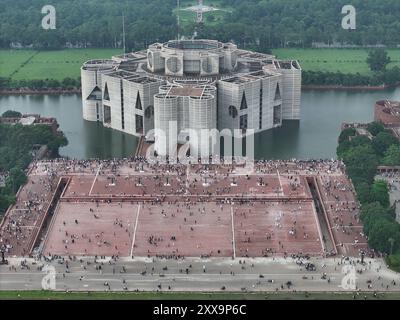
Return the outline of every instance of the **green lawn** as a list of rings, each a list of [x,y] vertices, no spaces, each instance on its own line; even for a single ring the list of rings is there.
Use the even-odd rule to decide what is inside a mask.
[[[360,49],[292,49],[277,49],[273,50],[273,54],[282,59],[298,59],[304,71],[328,71],[333,72],[340,71],[344,73],[350,73],[371,74],[371,72],[366,61],[368,54],[368,50]],[[387,67],[390,68],[396,66],[400,66],[400,50],[392,49],[387,51],[393,62]]]
[[[30,50],[0,50],[0,77],[8,77],[20,67],[22,63],[26,61],[36,53],[36,51]]]
[[[103,300],[159,300],[165,299],[178,300],[272,300],[281,299],[288,300],[293,299],[298,300],[302,300],[306,299],[311,300],[353,300],[353,292],[337,293],[331,292],[327,293],[323,292],[310,293],[306,298],[305,292],[300,292],[256,293],[191,293],[178,292],[174,293],[128,292],[72,292],[68,293],[62,292],[40,291],[0,291],[0,300],[9,299],[39,299],[70,300],[90,300],[94,299]],[[367,299],[372,299],[377,300],[387,299],[400,300],[400,292],[390,293],[379,293],[376,299],[372,293],[361,293],[356,299],[360,300],[367,296]]]
[[[18,80],[47,79],[45,78],[61,80],[67,77],[78,78],[80,75],[80,68],[83,62],[92,59],[111,58],[111,55],[120,54],[122,50],[114,49],[65,49],[67,50],[49,51],[42,51],[35,55],[36,51],[30,50],[0,50],[0,77],[9,77],[13,72],[17,71],[11,78]],[[25,66],[21,67],[21,64],[33,55],[33,57]]]
[[[7,77],[11,76],[14,80],[51,79],[63,80],[66,77],[78,78],[80,75],[80,68],[82,63],[90,59],[110,58],[113,54],[120,54],[122,50],[116,49],[65,49],[67,50],[50,51],[18,50],[0,50],[0,77]],[[371,73],[366,62],[368,51],[360,49],[277,49],[272,51],[278,58],[285,59],[299,59],[304,71],[330,71],[335,72],[340,70],[344,73],[354,73],[369,74]],[[400,50],[390,49],[388,52],[393,61],[388,67],[400,66]],[[183,15],[187,19],[194,19],[194,13],[187,12]],[[220,18],[221,12],[215,12],[216,19]],[[27,61],[26,65],[22,64]]]

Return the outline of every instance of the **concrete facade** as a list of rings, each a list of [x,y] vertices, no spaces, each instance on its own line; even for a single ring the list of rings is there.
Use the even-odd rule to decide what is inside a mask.
[[[198,141],[197,148],[194,139],[205,129],[231,130],[240,129],[242,135],[249,134],[253,130],[259,132],[281,126],[284,120],[300,120],[301,80],[301,67],[297,61],[281,61],[270,55],[240,50],[232,43],[223,43],[213,40],[174,40],[163,44],[155,43],[146,50],[114,57],[110,60],[90,60],[81,67],[82,84],[83,116],[85,120],[102,122],[105,126],[137,136],[153,136],[155,141],[155,149],[160,155],[166,153],[168,149],[175,150],[177,145],[189,141],[191,152],[203,153],[213,148],[209,140]],[[171,130],[170,121],[176,122],[176,128]],[[160,132],[164,132],[165,138],[161,138]]]

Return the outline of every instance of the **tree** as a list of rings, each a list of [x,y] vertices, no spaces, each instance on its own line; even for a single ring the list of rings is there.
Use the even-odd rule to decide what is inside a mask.
[[[19,112],[11,110],[9,110],[5,112],[2,115],[2,117],[7,118],[21,118],[22,116],[23,115]]]
[[[384,81],[385,84],[390,85],[395,85],[400,82],[400,68],[396,66],[395,67],[391,69],[386,71],[383,75]]]
[[[400,146],[398,145],[391,145],[386,151],[384,155],[383,162],[384,165],[391,166],[400,166]]]
[[[386,260],[390,268],[398,272],[400,272],[400,252],[397,253],[392,255],[391,255],[386,258]]]
[[[363,204],[361,208],[361,211],[360,216],[363,222],[365,235],[366,234],[368,236],[373,225],[379,220],[384,219],[389,221],[393,221],[393,217],[390,212],[381,205],[381,203],[377,202],[373,202],[371,203]]]
[[[378,202],[385,208],[389,207],[390,203],[389,198],[389,192],[386,181],[381,180],[375,180],[372,186],[370,193],[371,201],[375,201]]]
[[[356,129],[354,128],[345,128],[341,133],[339,137],[339,143],[350,140],[349,139],[349,137],[352,137],[356,135]]]
[[[361,182],[355,187],[356,189],[358,201],[363,204],[371,201],[371,199],[370,195],[371,189],[368,183],[364,182]]]
[[[399,142],[397,138],[393,136],[390,132],[385,131],[377,134],[377,135],[372,141],[372,145],[375,151],[378,155],[383,156],[384,154],[391,145],[399,145]]]
[[[359,145],[353,148],[352,148],[346,152],[343,156],[343,160],[346,164],[347,172],[353,181],[356,185],[362,182],[370,183],[373,181],[378,163],[379,163],[378,158],[370,145]]]
[[[397,251],[399,247],[400,235],[400,225],[389,221],[388,220],[380,219],[372,226],[369,235],[369,243],[372,248],[381,252],[389,254],[391,250]],[[389,239],[393,239],[390,242]]]
[[[384,131],[385,129],[382,123],[376,122],[372,122],[368,124],[367,129],[373,136],[375,136],[379,133]]]
[[[26,182],[27,178],[25,174],[22,169],[16,168],[14,168],[10,170],[9,178],[8,176],[6,183],[6,185],[7,183],[11,189],[12,187],[12,193],[16,193],[17,192],[19,187]]]
[[[387,51],[386,51],[382,49],[377,49],[369,52],[368,59],[367,57],[367,62],[371,70],[375,72],[379,71],[383,71],[385,70],[387,65],[391,62],[391,58],[388,55]]]
[[[6,195],[0,194],[0,212],[4,212],[11,204],[15,203],[15,197],[13,196]]]
[[[213,14],[210,14],[206,15],[206,20],[207,22],[211,22],[211,23],[215,21],[216,19],[214,15]]]
[[[32,160],[31,150],[35,144],[47,145],[53,155],[57,155],[59,147],[64,146],[69,142],[62,133],[54,134],[51,128],[45,125],[25,126],[20,124],[10,125],[0,123],[0,171],[8,172],[8,176],[4,187],[0,189],[0,212],[3,212],[15,199],[15,193],[22,184],[26,183],[26,176],[24,171]]]

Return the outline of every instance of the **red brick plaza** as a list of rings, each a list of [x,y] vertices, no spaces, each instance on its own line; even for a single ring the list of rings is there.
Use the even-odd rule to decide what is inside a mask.
[[[0,240],[7,246],[9,255],[27,255],[38,248],[46,255],[91,255],[203,257],[254,257],[305,254],[311,255],[340,254],[357,256],[360,250],[367,250],[366,240],[362,233],[362,226],[358,220],[358,205],[355,200],[351,184],[343,173],[343,164],[335,161],[292,162],[282,161],[257,162],[251,170],[239,165],[161,165],[128,160],[106,161],[73,161],[59,160],[32,164],[28,182],[21,191],[16,205],[9,209],[0,229]],[[323,212],[318,213],[309,185],[312,178],[319,193]],[[54,199],[53,192],[62,177],[64,183],[60,198]],[[45,219],[50,203],[55,203],[53,213]],[[34,208],[29,202],[32,195],[36,195]],[[328,253],[329,241],[335,249]]]

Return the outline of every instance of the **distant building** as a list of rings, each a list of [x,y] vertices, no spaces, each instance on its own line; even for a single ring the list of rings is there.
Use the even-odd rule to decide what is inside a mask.
[[[90,60],[81,67],[83,111],[83,118],[89,121],[97,121],[108,127],[137,136],[150,135],[155,137],[155,150],[161,155],[165,155],[167,150],[190,139],[191,132],[206,129],[240,129],[244,136],[249,128],[259,132],[281,126],[283,120],[300,120],[301,77],[302,71],[298,62],[294,60],[281,61],[270,55],[240,50],[232,43],[223,43],[213,40],[176,40],[165,43],[156,43],[149,46],[147,50],[116,56],[109,60]],[[162,140],[156,130],[161,130],[167,134],[167,141]],[[176,132],[170,130],[171,121],[177,124]],[[209,148],[207,143],[200,141],[200,148]]]
[[[20,117],[0,117],[0,123],[11,124],[20,124],[25,126],[28,125],[44,125],[48,126],[52,129],[53,133],[57,133],[59,126],[59,125],[56,118],[51,118],[41,117],[40,115],[34,114],[25,114]]]
[[[376,102],[374,110],[374,121],[379,122],[383,124],[385,128],[392,130],[396,137],[400,139],[400,102],[391,101],[387,100],[382,100],[377,102]]]
[[[396,102],[387,100],[383,100],[376,102],[374,110],[374,121],[382,123],[383,125],[387,127],[396,126],[400,126],[400,102]]]

